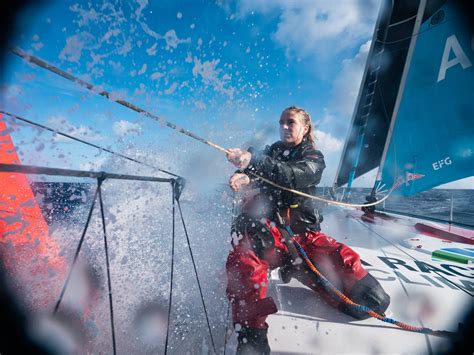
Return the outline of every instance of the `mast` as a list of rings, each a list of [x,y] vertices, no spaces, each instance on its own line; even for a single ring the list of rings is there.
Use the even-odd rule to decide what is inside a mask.
[[[385,0],[380,7],[374,32],[372,38],[366,64],[360,86],[350,126],[351,128],[354,124],[359,112],[358,108],[362,98],[362,94],[364,90],[365,83],[368,75],[374,76],[372,88],[372,92],[365,94],[366,103],[363,108],[366,108],[364,115],[365,119],[369,116],[375,90],[375,84],[377,80],[377,74],[380,67],[378,64],[375,69],[369,70],[372,65],[370,59],[375,49],[376,42],[383,20],[391,15],[385,15],[385,11],[392,11],[393,7],[393,2],[389,0]],[[361,150],[363,146],[366,124],[365,124],[360,127],[356,152],[353,162],[351,171],[349,175],[348,186],[348,193],[350,196],[350,191],[355,174],[357,168]],[[337,179],[343,162],[343,158],[346,154],[351,133],[351,129],[349,129],[340,160],[333,185],[333,189],[337,189]],[[386,31],[383,36],[386,37]],[[382,51],[376,54],[380,55]]]
[[[355,176],[365,139],[366,129],[374,100],[375,93],[377,86],[378,75],[381,67],[381,58],[384,52],[384,45],[381,44],[378,52],[373,55],[376,60],[370,61],[368,60],[372,57],[369,54],[366,67],[366,71],[363,75],[367,75],[367,70],[370,66],[369,81],[364,99],[365,99],[362,108],[361,117],[363,122],[359,127],[359,132],[357,140],[356,150],[351,170],[349,174],[347,186],[348,190],[348,197],[350,197],[352,185]],[[371,53],[376,50],[376,39],[379,39],[379,33],[381,29],[379,25],[382,11],[382,7],[379,12],[379,17],[372,41],[371,46]],[[387,26],[384,30],[382,43],[384,43],[387,36]],[[353,115],[355,115],[359,112],[356,108]],[[361,82],[361,86],[364,86],[365,79]],[[362,88],[359,93],[359,99],[362,92]],[[358,107],[359,103],[355,106]]]

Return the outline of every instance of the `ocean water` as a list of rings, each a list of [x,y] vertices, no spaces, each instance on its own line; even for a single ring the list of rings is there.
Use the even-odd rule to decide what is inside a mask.
[[[391,211],[437,219],[444,221],[462,224],[474,227],[474,189],[432,189],[409,197],[392,195],[384,202],[375,208],[380,211]],[[74,213],[75,209],[86,203],[90,197],[91,184],[69,183],[33,183],[33,189],[42,206],[42,210],[46,221],[57,221],[72,218],[77,218],[77,214]],[[371,188],[353,188],[348,201],[355,203],[365,203],[365,197],[371,193]],[[317,191],[318,195],[330,198],[327,188],[319,187]],[[220,187],[225,191],[225,187]]]
[[[376,209],[380,211],[390,211],[437,219],[443,221],[457,223],[474,227],[474,189],[432,189],[409,197],[392,195],[384,203],[377,205]],[[365,203],[365,197],[371,193],[371,188],[354,188],[348,201],[355,203]],[[318,193],[323,194],[328,197],[328,189],[324,188],[319,188]]]

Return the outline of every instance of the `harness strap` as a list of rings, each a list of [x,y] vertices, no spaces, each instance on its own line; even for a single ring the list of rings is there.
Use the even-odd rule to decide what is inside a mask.
[[[290,227],[286,224],[278,211],[276,213],[278,219],[279,225],[277,225],[278,230],[279,230],[284,242],[288,249],[293,264],[297,264],[301,263],[301,259],[299,256],[293,241],[293,233]]]

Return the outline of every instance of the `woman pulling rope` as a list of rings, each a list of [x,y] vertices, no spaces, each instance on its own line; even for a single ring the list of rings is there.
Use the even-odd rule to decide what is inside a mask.
[[[391,299],[384,291],[378,281],[365,271],[356,252],[347,246],[322,233],[320,227],[323,218],[316,201],[275,187],[255,177],[260,176],[283,186],[315,196],[316,186],[320,181],[325,165],[323,154],[315,149],[314,130],[310,115],[303,109],[292,106],[283,111],[280,118],[280,140],[260,153],[250,148],[248,152],[237,148],[227,150],[227,159],[239,169],[230,179],[229,184],[234,191],[243,191],[246,195],[243,200],[240,215],[233,221],[233,249],[228,257],[226,266],[228,278],[227,293],[233,312],[233,321],[239,334],[237,353],[248,353],[269,354],[266,317],[277,310],[272,299],[266,297],[269,270],[279,267],[282,280],[288,283],[292,276],[315,291],[320,292],[327,301],[341,310],[359,319],[370,317],[367,313],[348,306],[327,293],[320,281],[298,255],[294,242],[303,247],[311,261],[320,270],[350,299],[381,314],[386,310]]]

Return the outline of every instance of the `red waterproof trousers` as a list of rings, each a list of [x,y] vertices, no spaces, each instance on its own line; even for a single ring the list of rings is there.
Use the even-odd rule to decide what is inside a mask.
[[[226,293],[228,298],[231,303],[234,323],[253,328],[266,328],[266,317],[271,311],[266,314],[263,310],[268,304],[266,297],[269,270],[286,265],[291,264],[287,247],[283,242],[281,234],[277,227],[271,226],[268,220],[267,224],[274,240],[274,245],[265,249],[263,257],[259,257],[252,246],[253,242],[252,236],[244,235],[238,242],[234,242],[234,247],[228,257],[226,265],[228,281]],[[349,292],[353,285],[368,274],[361,264],[359,255],[349,247],[320,232],[311,231],[301,235],[295,235],[295,239],[300,243],[315,266],[337,287],[345,293]],[[293,276],[310,288],[316,291],[321,291],[315,280],[315,276],[303,266],[294,269]],[[327,296],[322,293],[329,302],[338,305]]]

